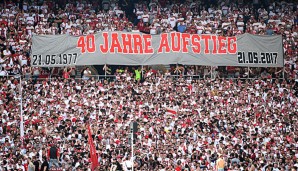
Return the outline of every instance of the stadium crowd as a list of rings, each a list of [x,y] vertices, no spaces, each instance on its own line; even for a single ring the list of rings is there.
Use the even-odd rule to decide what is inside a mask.
[[[0,77],[0,170],[49,170],[49,165],[58,162],[61,170],[88,170],[90,166],[88,138],[86,125],[91,124],[93,137],[95,143],[101,170],[130,170],[133,165],[135,170],[187,170],[191,171],[208,170],[232,170],[293,171],[298,169],[297,105],[298,87],[296,80],[298,68],[297,51],[297,3],[287,1],[266,3],[255,0],[250,4],[243,1],[193,1],[187,0],[182,3],[171,2],[163,0],[146,2],[121,1],[121,5],[114,1],[78,1],[71,3],[48,1],[9,1],[1,2],[0,36],[1,58],[0,76],[23,74],[26,79],[20,84],[19,79],[14,77]],[[103,31],[115,31],[142,32],[152,34],[175,31],[197,34],[215,34],[229,36],[246,33],[268,35],[282,34],[284,43],[285,70],[283,80],[279,79],[283,71],[277,68],[263,70],[259,76],[256,69],[249,69],[242,72],[236,67],[225,67],[226,72],[234,77],[245,77],[249,73],[259,78],[253,80],[221,79],[223,72],[220,68],[215,69],[215,77],[197,80],[170,77],[171,73],[184,72],[189,75],[193,75],[195,66],[181,69],[177,68],[165,73],[150,69],[145,71],[125,69],[117,70],[115,80],[96,80],[87,74],[80,80],[58,78],[39,80],[31,79],[39,76],[48,70],[30,66],[30,52],[32,34],[64,34],[77,35],[98,33]],[[130,132],[129,123],[137,120],[139,127],[135,147],[133,164],[131,158],[131,149],[128,141]],[[20,138],[20,96],[23,100],[23,111],[25,138]],[[48,149],[53,146],[60,150],[56,156],[48,155]],[[136,77],[137,72],[144,72],[142,78]],[[133,2],[134,10],[129,6]]]
[[[116,81],[97,81],[93,79],[76,81],[74,79],[64,80],[62,78],[40,81],[34,84],[32,80],[23,81],[22,85],[23,107],[25,127],[24,145],[20,138],[20,124],[19,81],[15,78],[1,78],[0,122],[1,142],[0,169],[5,170],[23,170],[31,164],[38,168],[47,165],[48,159],[47,150],[54,145],[59,149],[58,160],[64,170],[80,170],[89,168],[89,149],[86,125],[91,124],[93,134],[101,170],[129,170],[132,166],[130,159],[131,149],[129,144],[130,122],[135,121],[140,125],[136,137],[134,165],[135,170],[215,170],[216,163],[222,159],[226,170],[279,170],[296,171],[298,167],[297,100],[298,84],[292,80],[284,81],[269,79],[260,79],[252,81],[234,81],[223,79],[209,79],[188,81],[182,78],[174,80],[170,77],[156,73],[146,75],[142,81],[138,81],[131,77],[129,72],[124,72]],[[223,165],[218,165],[218,169]]]

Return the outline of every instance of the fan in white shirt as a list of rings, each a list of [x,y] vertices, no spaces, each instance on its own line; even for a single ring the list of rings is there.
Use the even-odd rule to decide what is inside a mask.
[[[142,19],[144,23],[148,23],[149,21],[149,15],[146,11],[146,13],[142,15]]]
[[[26,56],[22,54],[20,56],[19,54],[19,59],[21,62],[22,67],[23,65],[27,65],[28,60]]]
[[[173,15],[172,13],[171,15],[168,19],[168,21],[170,24],[173,29],[176,25],[177,20]]]
[[[26,28],[28,35],[30,35],[31,37],[32,33],[33,29],[34,30],[33,24],[28,24],[28,26]]]
[[[243,31],[244,29],[244,25],[243,18],[239,18],[239,19],[236,24],[238,28],[238,30]]]
[[[222,28],[226,30],[228,29],[228,28],[231,24],[232,23],[227,20],[229,19],[225,19],[225,20],[222,24]]]
[[[264,21],[261,21],[261,24],[259,24],[258,29],[265,29],[266,27],[266,23],[265,25]]]
[[[7,76],[8,74],[6,70],[5,71],[4,67],[2,67],[0,72],[0,76]]]
[[[123,162],[123,166],[125,169],[123,170],[130,171],[132,169],[133,163],[130,157],[128,159]]]
[[[202,24],[203,23],[199,22],[196,28],[197,30],[197,34],[202,34],[204,32],[205,28]]]
[[[229,7],[225,5],[222,7],[222,9],[223,15],[227,15],[229,11]]]
[[[123,15],[123,10],[119,9],[116,9],[118,10],[115,10],[116,15],[117,15],[119,18],[122,13]]]
[[[145,13],[140,9],[137,9],[135,13],[137,15],[137,19],[142,19],[142,15]]]
[[[26,18],[27,24],[32,24],[33,26],[34,22],[34,16],[33,18],[32,14],[31,14]]]
[[[12,54],[10,50],[9,51],[9,47],[5,47],[7,48],[3,51],[3,55],[6,56],[11,56]]]

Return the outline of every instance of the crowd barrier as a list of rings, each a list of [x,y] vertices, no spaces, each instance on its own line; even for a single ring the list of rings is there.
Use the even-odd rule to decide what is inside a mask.
[[[216,79],[211,75],[168,75],[165,77],[169,77],[173,79],[177,79],[182,78],[188,80],[195,80],[212,79]],[[90,80],[94,79],[95,80],[109,80],[111,81],[116,80],[116,75],[91,75],[88,80]],[[36,77],[32,76],[30,77],[26,77],[22,76],[23,79],[30,79],[43,80],[62,79],[64,78],[61,76],[57,76],[51,77],[50,75],[47,77]],[[219,79],[238,80],[253,80],[261,78],[259,77],[245,77],[247,78],[241,77],[215,77]],[[6,77],[9,78],[13,77],[16,78],[20,78],[20,75],[9,75],[7,76],[0,76],[0,78]],[[87,80],[81,77],[72,77],[68,79],[83,80]],[[277,78],[275,79],[283,80],[286,78]]]

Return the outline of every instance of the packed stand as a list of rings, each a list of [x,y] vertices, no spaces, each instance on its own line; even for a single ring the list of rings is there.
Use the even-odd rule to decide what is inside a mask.
[[[280,170],[293,171],[298,169],[298,152],[297,111],[298,83],[293,80],[283,81],[275,79],[237,80],[220,79],[186,80],[182,78],[174,79],[157,71],[151,70],[146,71],[141,78],[129,70],[119,71],[116,81],[95,80],[87,77],[83,80],[77,81],[73,79],[64,80],[60,78],[35,82],[31,79],[22,81],[23,113],[25,135],[22,143],[20,136],[20,88],[19,79],[13,77],[1,78],[0,99],[0,146],[2,150],[0,154],[0,170],[6,170],[15,169],[22,170],[31,166],[39,167],[57,163],[61,170],[77,170],[90,168],[90,164],[87,125],[91,124],[93,139],[95,143],[101,170],[128,170],[132,167],[130,139],[130,123],[135,120],[139,125],[134,150],[134,170],[205,170],[213,170],[220,167],[218,161],[224,161],[223,165],[226,170]],[[56,162],[50,158],[48,151],[54,144],[59,151]]]
[[[0,76],[23,74],[22,91],[25,138],[20,139],[20,83],[17,77],[0,77],[0,148],[0,170],[16,170],[42,169],[56,163],[64,170],[82,170],[90,167],[88,138],[86,125],[91,124],[100,166],[99,170],[129,170],[133,164],[136,170],[212,170],[216,167],[221,169],[222,160],[226,170],[278,170],[293,171],[298,169],[297,104],[298,89],[297,78],[297,4],[284,2],[274,2],[263,8],[257,3],[246,5],[239,1],[226,3],[219,1],[213,5],[187,1],[183,3],[171,4],[167,1],[136,3],[134,10],[130,9],[129,16],[122,8],[128,8],[129,3],[119,5],[114,1],[102,0],[102,4],[92,3],[56,4],[51,1],[18,4],[13,1],[6,1],[1,7],[1,65]],[[50,81],[46,79],[42,81],[35,79],[48,74],[52,71],[42,68],[30,67],[30,39],[33,34],[67,34],[76,35],[97,33],[103,31],[128,31],[155,34],[173,31],[185,32],[193,34],[216,34],[229,36],[246,33],[271,35],[280,34],[284,35],[285,66],[285,76],[280,68],[262,69],[227,67],[212,68],[196,66],[173,66],[171,70],[163,72],[151,69],[115,69],[116,81],[99,81],[91,78],[89,69],[82,71],[83,80],[55,78]],[[129,123],[136,120],[140,126],[135,146],[134,163],[131,162],[129,139]],[[255,80],[241,80],[219,79],[225,75],[238,78],[261,77]],[[57,161],[52,159],[48,149],[54,146],[58,147]],[[191,77],[178,77],[184,75],[202,75],[205,79],[196,81]],[[65,68],[63,77],[69,78],[74,69]],[[174,81],[170,75],[179,75]],[[282,77],[288,78],[283,80],[276,79]]]
[[[100,3],[97,1],[77,1],[68,3],[51,1],[25,1],[18,2],[10,1],[5,1],[1,5],[0,34],[1,38],[0,43],[1,50],[0,69],[0,76],[7,75],[16,75],[21,74],[29,76],[42,77],[47,77],[53,72],[42,68],[34,68],[30,67],[30,58],[31,36],[34,34],[44,34],[48,35],[65,34],[69,34],[74,36],[90,34],[108,31],[140,32],[152,34],[157,34],[175,31],[193,34],[214,34],[228,36],[232,36],[246,33],[264,35],[274,35],[279,34],[283,35],[284,47],[285,66],[283,77],[288,78],[292,77],[297,77],[297,27],[297,4],[290,1],[275,2],[269,3],[262,3],[257,0],[250,3],[239,0],[221,1],[211,1],[211,3],[206,3],[199,1],[186,0],[179,3],[170,3],[170,1],[160,0],[153,0],[149,2],[143,1],[110,1],[104,0]],[[226,67],[222,70],[217,68],[218,75],[226,76],[231,74],[234,78],[238,76],[230,73],[241,71],[245,73],[244,68]],[[252,75],[260,75],[262,70],[255,68],[251,68]],[[269,72],[271,75],[282,70],[279,68]]]

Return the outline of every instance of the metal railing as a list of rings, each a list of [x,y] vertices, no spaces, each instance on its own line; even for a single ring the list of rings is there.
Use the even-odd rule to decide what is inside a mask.
[[[165,77],[169,77],[176,80],[182,78],[188,80],[194,80],[213,79],[220,79],[243,80],[252,80],[259,79],[262,77],[250,77],[252,78],[246,77],[247,78],[241,77],[233,77],[229,76],[221,77],[214,77],[214,76],[210,74],[205,75],[201,74],[203,75],[168,75]],[[68,79],[83,80],[107,80],[112,81],[116,80],[116,75],[91,75],[87,78],[89,79],[82,77],[77,77],[73,76]],[[44,80],[50,80],[48,81],[55,80],[61,80],[65,79],[61,76],[55,76],[49,75],[46,77],[42,77],[42,78],[34,76],[29,76],[31,77],[25,76],[23,76],[23,79],[27,79]],[[7,78],[12,78],[10,77],[18,78],[21,76],[19,75],[9,75],[5,76],[0,76],[0,78],[6,77]],[[277,79],[282,80],[286,78],[274,78]]]
[[[67,79],[83,80],[116,80],[116,76],[114,75],[91,75],[87,77],[80,77],[72,76],[69,78]],[[37,80],[43,80],[47,79],[51,80],[56,79],[65,79],[61,76],[57,76],[51,77],[50,74],[48,78],[37,78]]]

